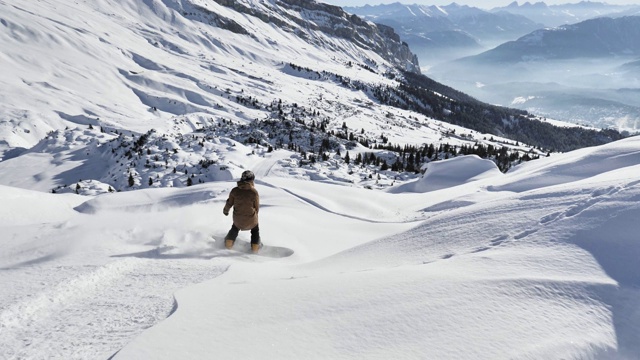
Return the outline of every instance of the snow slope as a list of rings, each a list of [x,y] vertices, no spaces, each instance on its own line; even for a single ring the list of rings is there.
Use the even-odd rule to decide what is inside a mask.
[[[253,17],[215,1],[162,0],[113,2],[108,0],[85,2],[43,0],[38,2],[20,0],[9,3],[0,1],[0,45],[4,68],[0,81],[0,184],[43,191],[72,192],[90,195],[143,188],[187,186],[188,180],[199,182],[229,180],[257,162],[267,151],[267,145],[294,145],[319,157],[322,151],[332,156],[329,163],[301,170],[302,156],[282,156],[283,175],[380,187],[395,184],[395,174],[382,174],[379,182],[367,180],[378,171],[345,165],[337,153],[342,150],[342,156],[374,151],[357,143],[363,139],[373,145],[421,146],[428,144],[472,147],[480,144],[536,156],[544,151],[532,147],[512,145],[507,139],[462,128],[396,107],[379,104],[372,92],[378,87],[400,85],[390,78],[400,75],[394,64],[366,45],[376,39],[363,39],[357,43],[315,28],[329,27],[330,15],[323,11],[287,11],[281,3],[253,1],[238,3],[256,11]],[[374,152],[392,165],[399,156],[386,150]],[[236,33],[217,23],[223,18],[237,25]],[[145,135],[150,139],[143,149],[133,145]],[[347,85],[353,83],[368,85],[359,91]],[[325,138],[333,146],[329,149],[319,149]],[[289,123],[271,129],[264,123]],[[247,141],[250,136],[260,146],[252,147]],[[309,127],[318,128],[321,123],[325,130],[312,132]],[[347,150],[348,134],[355,139]],[[331,132],[344,136],[341,144]]]
[[[632,359],[640,357],[640,314],[636,305],[640,299],[638,219],[640,215],[639,138],[635,137],[603,146],[553,156],[518,166],[514,171],[468,182],[469,174],[487,174],[484,164],[472,157],[463,172],[450,172],[450,187],[414,192],[390,193],[282,177],[266,171],[256,184],[262,199],[261,227],[264,244],[293,250],[289,257],[275,258],[224,250],[220,242],[230,224],[220,211],[233,182],[216,182],[178,189],[162,188],[85,197],[72,194],[54,195],[1,186],[2,207],[0,277],[5,289],[0,297],[0,352],[6,358],[105,358],[115,354],[114,359],[237,358],[353,358]],[[439,167],[459,170],[461,160],[438,163]],[[249,234],[241,232],[240,243],[246,242]]]
[[[592,168],[590,174],[552,186],[532,183],[514,193],[478,188],[493,193],[491,199],[439,211],[411,230],[375,240],[320,261],[293,266],[267,268],[248,265],[232,268],[220,278],[177,292],[178,312],[158,326],[144,333],[115,357],[125,359],[141,357],[172,358],[187,353],[198,359],[214,353],[223,358],[392,358],[548,358],[638,358],[639,314],[636,305],[639,298],[640,273],[636,264],[640,249],[637,237],[638,226],[634,219],[640,215],[640,183],[636,175],[640,165],[640,158],[631,148],[638,148],[638,138],[605,147],[564,156],[563,160]],[[632,160],[609,166],[598,161],[602,151],[619,158],[635,155]],[[554,161],[540,160],[536,174],[559,172]],[[184,336],[195,331],[204,336]],[[517,183],[517,175],[506,176]]]
[[[109,0],[85,2],[44,0],[36,2],[35,1],[0,2],[0,41],[3,70],[0,74],[0,99],[4,105],[0,109],[0,151],[31,148],[50,131],[68,126],[87,125],[130,130],[143,133],[153,128],[161,132],[193,130],[220,116],[241,123],[264,117],[266,112],[236,103],[235,95],[250,95],[264,104],[280,98],[306,106],[326,86],[286,74],[285,64],[295,62],[318,71],[328,71],[357,80],[379,83],[392,83],[382,75],[393,67],[372,50],[359,47],[354,43],[287,21],[287,28],[237,12],[214,1],[191,1],[169,0],[139,1],[129,0],[116,2]],[[255,1],[247,4],[265,16],[276,16],[281,22],[283,15],[275,13],[276,4]],[[216,26],[215,19],[219,15],[250,32],[251,37]],[[346,68],[346,62],[375,65],[378,75],[358,67]],[[307,19],[310,23],[321,25],[323,18]],[[306,40],[294,32],[306,33]],[[323,46],[313,46],[311,40]]]
[[[313,164],[300,153],[248,141],[246,133],[259,138],[269,131],[297,147],[324,140],[307,127],[296,127],[296,116],[332,131],[400,145],[507,146],[523,154],[547,154],[541,150],[431,119],[413,112],[378,104],[371,92],[377,86],[395,86],[392,63],[373,50],[316,29],[327,22],[323,12],[276,12],[277,1],[244,0],[227,4],[250,5],[271,17],[269,22],[212,1],[146,0],[50,1],[0,1],[0,157],[0,359],[287,358],[458,358],[632,359],[640,357],[638,248],[639,138],[549,157],[522,165],[503,175],[492,162],[471,156],[430,163],[424,175],[395,172],[345,161],[373,150],[354,141],[343,140],[326,152],[329,159]],[[224,250],[221,242],[232,223],[220,210],[243,169],[254,169],[261,198],[262,255],[247,255],[248,234],[241,235],[234,251]],[[286,116],[290,129],[268,128],[268,121]],[[378,149],[375,154],[392,164],[399,154]],[[347,80],[371,86],[358,90],[342,83]]]

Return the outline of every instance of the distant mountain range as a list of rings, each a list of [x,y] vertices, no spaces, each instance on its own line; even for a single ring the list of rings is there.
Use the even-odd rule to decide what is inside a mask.
[[[368,5],[361,7],[344,7],[346,11],[379,24],[384,24],[393,28],[418,56],[423,65],[431,66],[458,58],[474,55],[507,42],[515,40],[536,30],[579,23],[591,19],[605,17],[618,18],[628,16],[640,15],[640,6],[622,5],[612,5],[600,2],[583,1],[575,4],[551,5],[541,2],[520,4],[516,1],[505,7],[498,7],[487,11],[474,7],[459,5],[455,3],[445,6],[410,5],[397,2],[392,4]],[[567,45],[564,50],[569,53],[575,49]],[[592,54],[603,50],[599,48],[594,48]],[[615,46],[620,44],[611,44],[615,52]],[[532,34],[530,40],[537,35]]]
[[[399,3],[384,5],[344,8],[349,12],[374,22],[391,26],[419,57],[423,72],[435,79],[490,103],[515,107],[554,118],[602,127],[614,126],[634,132],[640,127],[640,101],[631,90],[640,86],[640,71],[636,62],[640,56],[640,5],[612,5],[602,2],[584,1],[572,4],[550,5],[543,2],[527,2],[520,4],[515,1],[509,5],[485,11],[478,8],[453,4],[445,6],[406,5]]]
[[[636,90],[640,85],[640,68],[637,63],[640,55],[640,16],[627,16],[616,18],[598,18],[550,29],[537,30],[514,41],[508,42],[481,54],[460,59],[430,69],[429,75],[440,81],[464,91],[485,101],[506,106],[513,106],[529,111],[558,119],[604,127],[615,126],[622,130],[637,131],[640,127],[640,98]]]
[[[452,58],[472,54],[506,41],[515,39],[543,26],[520,15],[515,15],[508,12],[498,12],[494,13],[482,10],[478,8],[453,4],[444,6],[408,5],[398,3],[382,5],[357,7],[344,7],[345,10],[371,21],[393,27],[410,46],[413,51],[422,59]]]
[[[506,12],[523,16],[537,23],[541,23],[548,27],[554,27],[562,25],[571,24],[598,17],[622,15],[632,15],[634,7],[637,12],[640,7],[628,5],[613,5],[601,2],[584,1],[572,4],[548,5],[543,2],[535,2],[537,3],[526,2],[520,5],[516,0],[506,7],[498,7],[491,10],[494,13]],[[623,12],[631,11],[631,13],[625,13]]]
[[[604,58],[615,56],[619,57],[640,56],[640,16],[629,16],[620,18],[600,18],[588,20],[574,25],[566,25],[551,29],[544,29],[535,31],[514,41],[508,42],[493,49],[465,60],[465,61],[499,63],[516,63],[525,61],[543,61],[552,59]]]
[[[403,32],[417,33],[443,31],[462,31],[479,40],[510,38],[514,32],[525,34],[542,26],[519,15],[514,15],[507,12],[492,13],[478,8],[454,3],[446,6],[409,5],[397,3],[372,6],[368,5],[361,7],[344,7],[346,11],[375,22],[401,28]]]

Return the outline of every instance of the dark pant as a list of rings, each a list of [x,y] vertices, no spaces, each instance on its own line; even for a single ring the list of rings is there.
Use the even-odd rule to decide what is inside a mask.
[[[251,243],[254,244],[260,244],[259,225],[257,225],[249,231],[251,231]],[[231,240],[235,241],[237,237],[240,230],[239,228],[234,225],[232,225],[232,226],[225,238],[225,240]]]

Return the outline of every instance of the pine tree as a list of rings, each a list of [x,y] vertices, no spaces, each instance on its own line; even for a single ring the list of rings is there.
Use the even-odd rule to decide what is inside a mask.
[[[133,176],[131,172],[129,175],[128,181],[129,187],[133,187],[135,185],[135,181]]]
[[[382,165],[381,163],[380,169],[381,171],[385,171],[389,169],[389,167],[386,161],[387,160],[382,160]]]

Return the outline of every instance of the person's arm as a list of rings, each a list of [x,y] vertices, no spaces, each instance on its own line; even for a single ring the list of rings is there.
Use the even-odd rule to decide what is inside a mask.
[[[259,195],[256,191],[255,207],[256,215],[259,211],[260,203]]]
[[[228,215],[231,208],[234,204],[235,199],[235,195],[233,189],[230,193],[223,210],[224,215],[226,216]]]

